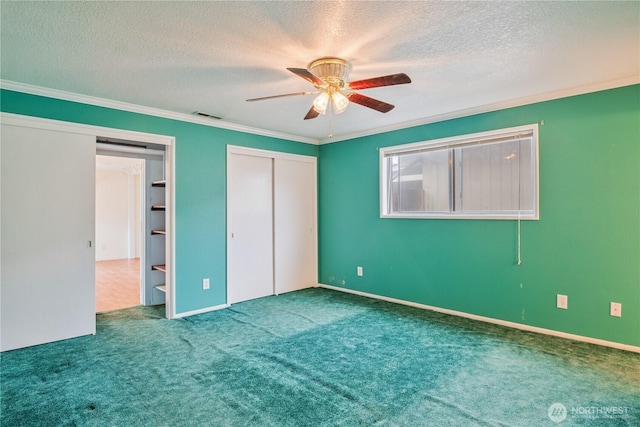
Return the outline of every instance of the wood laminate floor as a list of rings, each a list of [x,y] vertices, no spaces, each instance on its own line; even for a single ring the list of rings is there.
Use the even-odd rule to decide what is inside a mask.
[[[101,261],[96,261],[96,312],[108,311],[140,305],[140,258],[136,259],[128,259]]]

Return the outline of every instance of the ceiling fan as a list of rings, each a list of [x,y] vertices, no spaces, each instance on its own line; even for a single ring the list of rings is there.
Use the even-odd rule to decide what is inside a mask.
[[[412,83],[407,74],[401,73],[348,82],[348,76],[351,66],[349,62],[343,59],[334,57],[323,57],[313,61],[305,68],[288,68],[286,69],[313,84],[317,90],[312,92],[299,92],[248,99],[249,102],[283,97],[302,95],[318,94],[304,119],[312,119],[324,114],[330,105],[336,114],[342,113],[351,102],[385,113],[393,109],[394,105],[357,93],[357,90],[394,85]]]

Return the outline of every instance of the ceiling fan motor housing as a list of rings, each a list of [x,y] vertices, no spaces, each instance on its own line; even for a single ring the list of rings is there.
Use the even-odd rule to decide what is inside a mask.
[[[351,66],[349,62],[340,58],[332,57],[324,57],[315,60],[310,63],[307,68],[312,74],[318,77],[322,80],[329,86],[331,86],[339,90],[345,88]],[[322,89],[322,87],[315,86],[319,89]]]

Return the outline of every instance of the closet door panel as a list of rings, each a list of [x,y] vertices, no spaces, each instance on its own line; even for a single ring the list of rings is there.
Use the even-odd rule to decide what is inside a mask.
[[[95,252],[93,247],[95,228],[95,137],[55,131],[8,125],[2,125],[0,148],[1,178],[1,279],[1,350],[3,351],[95,333]]]
[[[274,170],[274,227],[275,289],[277,294],[311,287],[317,285],[316,202],[316,162],[298,161],[276,158]]]
[[[228,236],[229,242],[228,279],[229,283],[227,301],[230,304],[274,294],[273,283],[273,162],[271,158],[231,154],[228,163]]]

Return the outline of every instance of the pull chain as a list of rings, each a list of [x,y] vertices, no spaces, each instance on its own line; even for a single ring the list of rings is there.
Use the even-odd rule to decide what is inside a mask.
[[[328,139],[332,139],[333,133],[333,117],[334,113],[333,106],[332,104],[330,108],[331,110],[329,116],[329,130]]]
[[[520,212],[518,212],[518,218],[517,225],[518,229],[517,242],[518,247],[517,248],[517,257],[518,257],[517,261],[517,265],[521,265],[522,264],[521,253],[521,223]]]

